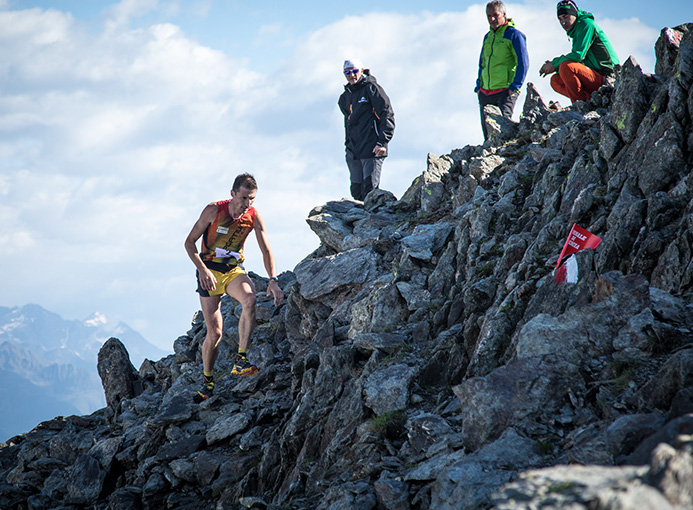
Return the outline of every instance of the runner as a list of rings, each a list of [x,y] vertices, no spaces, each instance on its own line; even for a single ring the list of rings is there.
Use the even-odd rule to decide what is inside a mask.
[[[243,246],[246,238],[254,228],[259,247],[263,255],[264,265],[270,278],[267,295],[273,294],[275,306],[280,306],[284,296],[277,280],[274,257],[271,251],[261,215],[252,207],[257,191],[257,183],[252,175],[245,173],[236,177],[231,192],[231,199],[212,203],[205,207],[185,241],[185,249],[197,269],[198,291],[207,331],[202,349],[203,365],[203,385],[194,398],[198,403],[213,396],[214,387],[213,368],[218,355],[218,347],[222,334],[221,296],[226,293],[242,305],[242,312],[238,326],[239,348],[231,374],[240,376],[255,376],[259,370],[246,358],[250,337],[255,325],[256,298],[254,285],[243,268]],[[196,242],[202,236],[201,252],[197,251]]]

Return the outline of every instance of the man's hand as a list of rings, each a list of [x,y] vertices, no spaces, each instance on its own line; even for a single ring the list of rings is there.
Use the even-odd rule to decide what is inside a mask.
[[[274,300],[274,306],[278,306],[282,303],[284,296],[283,292],[279,286],[277,280],[271,279],[268,285],[266,296],[270,296],[272,293]]]
[[[207,291],[213,291],[216,289],[216,285],[217,281],[212,272],[205,268],[205,270],[199,276],[200,284],[202,288]]]
[[[384,156],[386,156],[388,150],[384,147],[379,145],[376,145],[373,150],[373,154],[377,157]]]
[[[543,77],[556,72],[557,70],[553,65],[551,61],[547,60],[542,66],[539,71],[539,74]]]

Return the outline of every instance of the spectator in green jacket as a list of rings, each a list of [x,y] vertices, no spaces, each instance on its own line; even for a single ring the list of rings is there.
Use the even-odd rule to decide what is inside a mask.
[[[578,8],[574,0],[560,0],[557,5],[557,14],[560,24],[572,40],[572,49],[570,53],[546,61],[539,71],[542,76],[553,74],[551,78],[551,86],[556,92],[570,98],[573,103],[579,100],[589,100],[592,94],[604,84],[607,78],[613,76],[615,67],[620,62],[607,36],[594,21],[594,16],[590,13]]]
[[[503,2],[499,0],[492,0],[486,4],[486,11],[490,29],[484,38],[479,63],[478,77],[474,91],[478,94],[484,140],[488,138],[484,121],[483,108],[487,105],[495,105],[499,107],[503,116],[510,119],[529,66],[529,62],[525,35],[514,27],[514,23],[512,19],[507,18],[506,8]]]

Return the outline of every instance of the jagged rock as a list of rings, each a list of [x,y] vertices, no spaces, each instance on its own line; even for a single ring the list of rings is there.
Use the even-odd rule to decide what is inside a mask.
[[[430,261],[434,254],[438,252],[446,242],[450,234],[454,229],[454,224],[446,222],[427,225],[419,225],[414,229],[413,233],[402,240],[402,244],[404,248],[404,252],[403,256],[411,257],[423,261]]]
[[[641,69],[637,62],[630,56],[622,66],[619,81],[616,87],[611,113],[611,123],[621,138],[627,143],[632,142],[640,124],[648,110],[649,104],[647,93],[647,85]]]
[[[665,420],[661,414],[651,413],[647,414],[623,416],[617,419],[605,430],[595,425],[586,426],[570,434],[567,439],[571,446],[565,450],[560,459],[559,463],[610,465],[623,462],[626,456],[632,453],[633,448],[663,424]],[[562,409],[561,421],[565,422],[563,411],[567,411],[574,416],[572,423],[585,421],[594,423],[595,418],[583,412],[579,415],[569,408]]]
[[[109,496],[108,501],[110,510],[140,510],[142,507],[140,496],[127,488],[119,488]]]
[[[191,337],[187,336],[181,336],[173,342],[173,349],[178,363],[190,362],[194,362],[196,358],[196,354],[191,345]],[[151,373],[152,369],[148,369],[149,373]],[[140,370],[140,376],[143,376],[142,372]]]
[[[688,436],[688,449],[676,449],[666,444],[659,444],[652,453],[651,468],[646,479],[650,484],[658,488],[675,508],[693,508],[693,485],[689,484],[693,477],[693,458],[690,437]]]
[[[431,508],[455,510],[473,510],[485,507],[492,492],[515,477],[517,470],[540,465],[543,460],[537,449],[535,441],[519,436],[514,429],[509,429],[496,441],[453,463],[441,471],[432,487]]]
[[[459,341],[463,334],[464,325],[456,324],[442,332],[435,338],[433,351],[426,361],[422,372],[419,377],[420,384],[427,386],[446,386],[460,382],[467,369],[469,361],[467,353]]]
[[[429,153],[427,157],[427,169],[422,176],[420,203],[420,208],[423,213],[429,214],[437,210],[445,196],[445,186],[442,179],[447,176],[454,164],[453,160],[448,156],[439,157],[433,154]]]
[[[414,311],[426,307],[430,302],[430,292],[427,290],[422,288],[418,285],[407,282],[398,282],[396,285],[400,293],[407,303],[409,311]]]
[[[544,122],[543,129],[548,132],[546,144],[546,148],[552,151],[563,151],[564,147],[564,143],[571,133],[572,124],[568,123],[561,123],[554,127],[548,120]],[[573,123],[578,124],[577,120],[573,119]]]
[[[579,222],[592,206],[594,198],[594,191],[601,183],[601,173],[592,160],[591,155],[581,155],[583,156],[577,157],[568,174],[567,178],[573,184],[570,189],[564,192],[559,210],[560,214],[570,213],[570,222],[573,223]]]
[[[693,23],[689,23],[676,27],[683,29],[683,36],[680,42],[678,60],[678,70],[679,74],[676,78],[680,81],[684,88],[689,90],[691,85],[693,82]]]
[[[215,369],[217,393],[199,406],[191,401],[199,380],[205,326],[200,312],[194,315],[191,330],[174,341],[174,354],[158,361],[145,360],[137,374],[117,339],[106,342],[99,361],[110,407],[86,417],[55,418],[0,445],[0,508],[11,510],[48,509],[238,508],[348,509],[403,508],[535,508],[551,506],[579,509],[690,508],[693,392],[690,355],[693,338],[693,178],[691,173],[693,94],[693,32],[686,26],[677,51],[671,44],[658,53],[664,74],[644,76],[633,60],[617,73],[615,88],[606,84],[589,99],[566,108],[547,105],[530,83],[516,139],[493,138],[482,146],[466,146],[439,157],[430,154],[423,172],[398,201],[389,191],[373,190],[363,203],[340,199],[315,208],[308,216],[321,243],[294,271],[279,275],[287,304],[277,308],[264,295],[268,281],[249,272],[258,293],[257,323],[251,341],[251,357],[260,368],[257,378],[231,376],[241,307],[226,295],[221,302],[224,332]],[[578,283],[558,285],[552,273],[573,222],[603,238],[598,249],[577,252]]]
[[[688,25],[683,25],[673,28],[666,27],[661,30],[660,35],[655,44],[655,53],[656,57],[655,68],[655,73],[661,75],[669,77],[673,77],[676,72],[675,66],[683,33],[689,30]]]
[[[460,401],[461,409],[460,415],[465,447],[471,450],[475,450],[499,436],[503,431],[511,426],[519,428],[532,421],[546,419],[553,413],[557,412],[565,403],[569,390],[579,394],[584,392],[585,383],[576,366],[562,361],[549,363],[535,359],[518,359],[498,368],[486,376],[467,379],[452,389]]]
[[[404,365],[391,365],[379,370],[378,370],[368,377],[364,385],[365,403],[370,408],[378,415],[382,415],[394,411],[400,411],[406,408],[409,401],[409,388],[411,383],[417,372],[415,368]]]
[[[110,470],[116,454],[119,450],[122,443],[122,438],[118,437],[114,437],[112,438],[104,439],[98,442],[89,450],[88,455],[96,459],[107,474]]]
[[[403,481],[387,477],[384,471],[382,477],[374,483],[378,507],[387,510],[409,510],[410,506],[409,502],[408,485]]]
[[[649,289],[644,278],[623,277],[614,273],[601,278],[599,285],[609,286],[609,295],[594,303],[571,309],[557,317],[544,314],[536,316],[523,327],[514,343],[514,359],[548,358],[553,360],[558,359],[579,365],[582,359],[591,359],[614,352],[613,340],[619,330],[628,325],[623,321],[632,313],[638,313],[649,304]]]
[[[537,162],[545,161],[546,162],[558,160],[562,157],[562,152],[558,149],[552,149],[543,147],[537,143],[533,143],[529,145],[530,156]]]
[[[551,111],[546,103],[537,90],[533,83],[529,82],[526,87],[525,101],[519,125],[519,134],[524,137],[533,139],[532,141],[539,141],[542,135],[540,126],[541,127]]]
[[[151,420],[152,424],[156,426],[163,426],[178,422],[187,421],[192,415],[192,393],[186,393],[184,394],[175,394],[165,399],[156,415]]]
[[[101,466],[98,460],[89,454],[79,454],[72,468],[67,487],[68,493],[71,499],[77,503],[87,503],[96,500],[101,492],[105,478],[107,473]]]
[[[312,215],[306,220],[311,229],[317,234],[321,242],[335,251],[340,252],[345,250],[344,243],[353,237],[352,229],[340,218],[329,212],[323,212],[318,214]]]
[[[377,256],[370,247],[365,247],[351,250],[322,258],[305,260],[295,267],[295,271],[301,294],[305,299],[313,300],[330,293],[340,287],[362,284],[374,276],[376,272],[376,264]]]
[[[646,409],[653,408],[668,411],[677,393],[693,386],[693,349],[687,349],[676,353],[661,367],[656,377],[649,381],[638,393],[639,407]]]
[[[371,510],[375,508],[377,501],[376,497],[369,485],[364,482],[351,482],[341,486],[335,487],[328,490],[316,510]]]
[[[210,445],[222,440],[226,439],[244,430],[250,422],[250,418],[245,413],[238,413],[234,415],[226,418],[219,419],[210,429],[206,436],[207,443]]]
[[[657,430],[663,426],[666,420],[660,413],[648,413],[623,416],[615,420],[605,431],[607,449],[612,458],[610,459],[611,463],[621,463],[622,458],[631,453],[633,448],[639,444]]]
[[[205,439],[205,435],[201,434],[188,435],[186,434],[184,438],[167,443],[161,446],[155,456],[156,460],[163,461],[169,461],[175,459],[181,459],[189,456],[200,449],[204,445]]]
[[[124,345],[117,338],[109,338],[99,350],[97,368],[104,389],[107,405],[117,414],[120,409],[120,402],[124,399],[128,399],[137,396],[142,389],[138,373],[130,362],[129,355]]]
[[[488,137],[487,143],[493,146],[498,146],[517,137],[519,132],[518,123],[510,119],[505,118],[498,107],[494,105],[485,105],[482,118]]]
[[[652,453],[659,444],[664,443],[674,446],[678,446],[680,437],[690,436],[693,431],[693,414],[687,414],[667,422],[664,427],[660,429],[648,437],[637,446],[632,453],[624,459],[624,464],[635,465],[641,465],[646,464],[650,461]]]
[[[473,157],[468,162],[465,169],[476,181],[481,181],[488,175],[505,162],[505,158],[497,155],[492,155],[484,157]]]
[[[532,470],[520,474],[518,480],[507,485],[500,491],[492,496],[493,510],[529,510],[534,504],[541,505],[550,504],[558,508],[571,508],[586,510],[593,504],[599,504],[598,508],[606,510],[648,508],[656,508],[664,510],[672,508],[663,495],[651,487],[638,483],[647,471],[646,467],[637,468],[633,467],[623,468],[595,466],[558,466],[539,470]],[[517,504],[517,500],[527,502]]]
[[[374,247],[378,251],[377,243],[388,232],[394,227],[395,220],[392,216],[379,213],[369,215],[366,219],[357,220],[354,224],[353,232],[355,237],[359,239],[359,245],[365,246],[370,245]],[[357,247],[355,243],[350,239],[346,239],[345,247]],[[381,255],[387,248],[379,252]],[[387,240],[382,243],[387,246]]]
[[[624,163],[630,165],[629,172],[637,172],[638,180],[638,186],[646,197],[666,188],[679,178],[679,171],[687,168],[683,150],[685,140],[682,127],[671,113],[667,112],[659,116],[651,130],[639,140],[632,150],[635,157]],[[642,153],[645,157],[639,161],[641,166],[635,168],[635,161]],[[646,172],[641,169],[647,168]]]
[[[389,191],[377,188],[368,193],[364,200],[364,208],[370,212],[375,212],[396,202],[396,196]]]
[[[497,279],[492,275],[477,282],[468,288],[464,298],[465,309],[471,312],[480,312],[488,308],[493,301],[497,287]]]
[[[408,419],[406,425],[408,441],[407,446],[416,454],[424,453],[440,441],[444,441],[445,437],[454,432],[454,430],[447,420],[438,415],[429,413],[424,413]]]
[[[163,501],[165,497],[165,492],[171,487],[162,473],[155,472],[148,477],[142,489],[142,494],[143,502],[145,507],[159,507],[163,506]]]
[[[600,125],[600,133],[599,154],[606,160],[610,160],[620,151],[623,146],[622,140],[612,126],[610,122],[602,122]]]
[[[79,453],[85,453],[94,445],[94,433],[88,430],[59,435],[50,438],[49,443],[49,456],[60,460],[71,466]]]
[[[354,347],[362,349],[366,349],[370,351],[379,350],[390,354],[398,350],[404,346],[406,341],[406,337],[398,334],[382,333],[362,333],[352,338]]]
[[[367,288],[365,295],[361,296],[352,304],[347,338],[354,338],[358,335],[366,333],[381,332],[390,330],[397,324],[405,320],[409,315],[407,303],[401,294],[397,285],[392,285],[390,277]]]
[[[553,128],[558,127],[573,121],[579,122],[584,120],[586,118],[578,112],[571,110],[561,110],[563,111],[553,112],[548,115],[546,119],[546,123]]]

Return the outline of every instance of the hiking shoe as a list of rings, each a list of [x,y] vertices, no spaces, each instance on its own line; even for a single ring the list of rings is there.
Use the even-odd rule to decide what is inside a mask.
[[[201,389],[197,391],[197,392],[193,397],[193,401],[196,403],[200,403],[212,397],[214,392],[214,387],[213,382],[211,385],[203,384]]]
[[[249,362],[247,358],[243,357],[238,357],[233,367],[231,374],[239,376],[255,376],[258,372],[258,368],[254,365]]]

